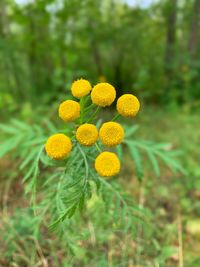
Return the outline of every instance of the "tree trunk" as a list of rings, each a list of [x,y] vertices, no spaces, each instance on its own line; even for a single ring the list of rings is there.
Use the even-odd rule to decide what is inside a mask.
[[[177,0],[169,0],[167,4],[166,21],[166,42],[165,61],[165,69],[166,75],[168,78],[172,78],[173,74],[173,67],[175,55],[176,35],[176,30],[177,10]]]
[[[195,59],[198,47],[199,28],[200,24],[200,0],[194,0],[193,6],[192,17],[191,28],[189,40],[188,47],[191,58],[191,59]]]
[[[91,46],[93,54],[94,61],[96,66],[98,77],[100,77],[103,73],[102,69],[101,58],[97,44],[96,40],[93,37],[91,41]]]

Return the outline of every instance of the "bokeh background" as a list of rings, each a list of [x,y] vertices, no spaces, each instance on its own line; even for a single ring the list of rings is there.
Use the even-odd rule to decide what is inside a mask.
[[[194,106],[199,104],[198,100],[200,95],[199,68],[199,5],[198,1],[154,1],[147,0],[139,1],[133,0],[115,1],[107,0],[103,1],[93,0],[77,1],[79,0],[61,1],[40,0],[36,1],[21,0],[11,1],[2,0],[1,5],[1,63],[0,84],[1,96],[5,105],[12,104],[13,110],[19,100],[21,104],[26,102],[36,106],[50,103],[62,93],[66,93],[66,89],[74,78],[85,77],[96,83],[99,79],[106,80],[115,85],[119,93],[134,91],[148,104],[165,105],[176,105],[185,104]]]
[[[35,239],[34,226],[34,218],[29,209],[28,197],[24,196],[24,186],[21,182],[21,175],[18,165],[18,159],[7,156],[0,160],[0,237],[0,266],[29,266],[87,266],[132,267],[159,266],[200,267],[200,173],[199,160],[200,130],[199,126],[200,118],[200,0],[50,0],[0,0],[0,118],[2,123],[8,123],[10,119],[15,118],[31,123],[40,123],[42,118],[47,117],[53,121],[57,121],[57,104],[70,95],[70,86],[73,80],[82,77],[90,80],[93,85],[100,81],[107,81],[115,86],[118,95],[128,92],[134,94],[141,100],[142,106],[140,113],[132,123],[138,124],[140,128],[136,137],[171,143],[171,147],[184,151],[181,160],[188,173],[184,176],[174,176],[165,167],[159,180],[150,172],[146,175],[143,183],[139,185],[135,178],[133,162],[127,160],[127,168],[119,179],[125,191],[132,195],[140,205],[144,206],[153,218],[153,226],[146,226],[147,233],[140,233],[136,241],[127,235],[114,235],[109,216],[103,213],[100,221],[98,210],[91,202],[91,210],[72,227],[83,233],[81,237],[72,234],[75,255],[72,259],[65,243],[58,240],[55,234],[43,229]],[[7,137],[0,133],[0,141]]]

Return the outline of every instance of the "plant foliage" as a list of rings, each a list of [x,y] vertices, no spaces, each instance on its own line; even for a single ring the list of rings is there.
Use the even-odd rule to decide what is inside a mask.
[[[68,218],[72,217],[76,211],[83,211],[87,205],[87,201],[95,195],[97,195],[105,201],[105,207],[112,209],[113,219],[119,226],[127,230],[134,228],[134,220],[140,219],[145,221],[148,217],[145,210],[140,209],[129,196],[122,193],[116,180],[108,181],[98,176],[93,167],[92,159],[101,149],[101,145],[95,146],[89,148],[80,146],[75,140],[75,147],[70,157],[57,163],[55,160],[49,158],[44,151],[44,142],[51,133],[59,132],[51,122],[46,120],[43,127],[37,125],[33,125],[17,120],[12,120],[7,124],[0,124],[0,129],[4,134],[5,138],[0,145],[0,152],[2,157],[9,153],[14,157],[19,159],[19,168],[23,175],[23,182],[25,182],[26,193],[31,192],[31,198],[36,214],[44,215],[46,213],[50,214],[50,227],[54,229]],[[175,150],[171,150],[170,144],[161,144],[143,140],[135,140],[133,137],[139,126],[131,127],[124,125],[126,137],[123,143],[116,148],[119,157],[123,157],[127,150],[134,163],[137,178],[140,182],[145,174],[143,161],[148,157],[156,176],[160,176],[160,161],[164,162],[173,172],[185,172],[177,158],[180,152]],[[36,192],[43,192],[42,200],[37,200]]]

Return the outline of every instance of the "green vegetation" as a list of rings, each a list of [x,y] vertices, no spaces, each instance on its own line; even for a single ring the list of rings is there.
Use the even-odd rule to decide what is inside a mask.
[[[2,93],[4,105],[11,104],[14,110],[16,100],[32,101],[34,107],[42,102],[49,103],[60,95],[66,93],[66,88],[75,78],[84,77],[96,83],[100,79],[105,79],[115,85],[119,93],[132,90],[146,100],[154,103],[187,102],[195,106],[199,104],[200,85],[198,77],[199,69],[199,31],[198,27],[199,7],[198,0],[169,0],[159,1],[145,10],[139,7],[133,8],[119,0],[83,0],[55,1],[47,0],[31,1],[26,4],[16,4],[14,0],[2,0],[0,6],[1,13],[0,26],[0,65],[1,69],[0,76],[0,89]]]
[[[199,30],[200,4],[199,0],[171,0],[155,1],[145,8],[141,5],[132,6],[121,0],[48,0],[26,1],[2,0],[0,4],[0,109],[1,113],[0,130],[0,267],[125,267],[200,267],[200,179],[199,120],[200,112],[199,51],[200,34]],[[93,85],[101,81],[107,81],[115,86],[118,96],[127,92],[135,95],[141,100],[141,110],[135,119],[119,119],[125,129],[126,141],[121,145],[117,146],[116,151],[122,162],[122,169],[120,175],[110,180],[98,177],[88,185],[87,192],[75,208],[68,210],[68,204],[73,204],[69,198],[69,182],[76,189],[81,189],[74,181],[59,179],[69,166],[64,170],[47,157],[42,148],[48,137],[60,130],[72,132],[71,125],[67,124],[67,129],[63,129],[65,125],[57,118],[58,103],[71,97],[69,89],[73,80],[81,77],[90,80]],[[116,114],[115,104],[109,109],[101,110],[101,117],[105,122]],[[72,169],[78,180],[83,181],[85,169],[78,172]],[[98,152],[95,147],[87,154],[88,158]],[[79,159],[81,167],[85,161],[84,157]],[[91,168],[88,172],[92,175],[95,169]],[[73,160],[66,163],[73,165]]]
[[[178,266],[180,260],[179,253],[183,254],[185,266],[199,267],[199,218],[200,202],[199,197],[200,183],[198,179],[200,170],[198,163],[199,151],[195,144],[200,133],[198,128],[199,114],[190,115],[181,111],[175,118],[174,113],[157,111],[151,109],[143,113],[137,121],[141,126],[137,134],[136,138],[152,138],[162,142],[170,138],[173,142],[173,146],[182,148],[185,153],[181,156],[183,164],[188,171],[186,176],[174,175],[163,166],[161,166],[162,177],[158,178],[153,173],[148,161],[142,161],[146,170],[142,183],[138,182],[135,176],[133,162],[127,158],[122,174],[118,180],[113,181],[112,185],[118,186],[117,190],[121,193],[126,192],[135,204],[139,203],[138,212],[143,211],[147,220],[143,221],[137,217],[133,217],[134,236],[125,233],[124,229],[120,230],[116,228],[112,213],[115,209],[113,201],[106,207],[100,198],[95,194],[87,204],[87,211],[81,214],[77,213],[67,224],[64,232],[60,237],[59,232],[48,232],[49,218],[41,222],[40,217],[35,217],[29,205],[29,197],[21,197],[25,187],[21,183],[21,175],[17,179],[18,170],[14,168],[13,163],[9,158],[2,159],[1,168],[2,176],[1,180],[2,212],[2,224],[1,229],[6,229],[1,237],[1,264],[7,266],[5,262],[16,263],[20,266],[33,266],[43,261],[54,266],[136,266],[135,264],[142,266]],[[12,165],[13,172],[11,176],[9,169]],[[157,114],[150,118],[148,113]],[[152,121],[156,122],[156,132]],[[36,230],[39,223],[41,231]],[[182,248],[181,237],[183,244]]]

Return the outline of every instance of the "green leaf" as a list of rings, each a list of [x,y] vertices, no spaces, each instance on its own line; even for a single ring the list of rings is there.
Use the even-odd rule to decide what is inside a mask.
[[[44,122],[50,131],[51,134],[52,132],[52,134],[57,132],[58,130],[49,119],[45,118],[44,121]]]
[[[133,145],[129,145],[129,149],[131,156],[134,161],[135,164],[136,174],[139,180],[141,180],[143,178],[144,174],[141,158],[140,154],[137,148]]]
[[[17,131],[16,127],[14,127],[4,124],[0,124],[0,129],[4,132],[10,134],[16,134],[17,132]]]
[[[135,125],[131,127],[123,126],[125,129],[125,138],[128,138],[132,136],[139,128],[139,126],[137,125]]]
[[[11,125],[12,124],[18,128],[22,130],[31,130],[31,127],[27,124],[23,122],[16,119],[12,119],[11,121]]]
[[[25,160],[23,160],[19,168],[20,168],[20,170],[24,169],[27,165],[28,164],[32,161],[34,160],[32,159],[35,159],[36,154],[37,156],[38,151],[36,150],[32,150],[34,151],[30,152],[30,154],[25,157]]]
[[[7,153],[11,151],[15,148],[16,148],[18,144],[22,141],[23,137],[24,136],[19,135],[21,136],[15,136],[11,138],[10,138],[6,141],[5,142],[0,144],[0,157],[2,157],[6,155]]]
[[[158,178],[160,175],[160,171],[159,164],[156,158],[153,153],[149,150],[150,151],[147,151],[148,156],[151,163],[153,167],[154,172]]]
[[[122,160],[123,156],[123,149],[122,145],[120,145],[116,146],[116,148],[117,154],[120,160]]]
[[[79,210],[82,211],[84,206],[85,200],[85,195],[83,194],[80,199],[79,202]]]
[[[71,207],[68,211],[67,216],[69,219],[73,216],[76,210],[77,206],[76,203],[75,205]],[[63,221],[65,219],[63,216]]]

